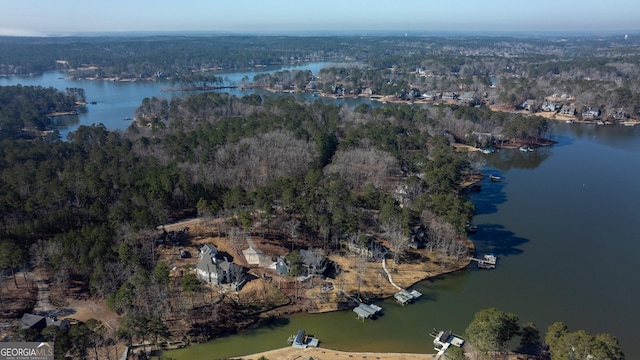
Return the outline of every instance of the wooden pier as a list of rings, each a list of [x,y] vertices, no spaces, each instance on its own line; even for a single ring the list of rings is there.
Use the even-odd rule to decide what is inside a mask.
[[[470,258],[471,261],[476,261],[478,264],[478,268],[487,269],[494,269],[496,266],[497,261],[497,257],[493,254],[485,254],[482,259],[474,258]]]

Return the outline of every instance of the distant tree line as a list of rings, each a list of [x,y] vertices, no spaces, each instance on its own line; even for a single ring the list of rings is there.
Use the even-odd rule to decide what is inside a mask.
[[[346,59],[359,66],[341,66],[322,70],[318,76],[322,80],[318,89],[326,93],[359,94],[366,89],[380,95],[399,95],[409,100],[425,91],[469,91],[479,98],[488,97],[492,103],[516,106],[526,100],[542,101],[553,94],[568,94],[579,107],[599,107],[610,116],[637,115],[640,110],[640,70],[640,46],[637,39],[624,39],[619,36],[554,38],[528,38],[489,36],[485,37],[382,37],[339,36],[333,37],[225,36],[152,36],[124,38],[110,37],[80,38],[17,38],[0,37],[0,75],[24,75],[58,69],[68,71],[68,75],[75,78],[166,79],[185,87],[233,85],[225,81],[223,70],[254,69],[316,61],[342,62]],[[277,74],[260,75],[253,79],[244,79],[240,85],[253,81],[257,84],[288,89],[304,89],[314,78],[306,71],[285,71]],[[499,84],[493,87],[494,79]]]

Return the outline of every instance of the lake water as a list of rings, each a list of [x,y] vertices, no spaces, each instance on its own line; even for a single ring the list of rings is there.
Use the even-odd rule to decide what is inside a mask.
[[[173,352],[169,356],[180,359],[209,359],[243,355],[284,346],[289,335],[303,329],[319,338],[322,346],[340,350],[397,352],[433,352],[429,333],[433,328],[450,329],[461,334],[478,310],[493,307],[517,314],[523,322],[534,321],[543,332],[554,321],[564,321],[571,330],[583,329],[591,333],[608,332],[616,336],[629,359],[640,358],[640,342],[636,341],[636,323],[640,318],[636,257],[640,252],[640,241],[635,223],[638,219],[640,164],[640,128],[556,123],[554,138],[559,144],[527,153],[514,150],[485,155],[487,172],[498,172],[504,177],[502,182],[483,181],[482,191],[470,197],[479,210],[474,220],[479,232],[473,236],[479,253],[492,252],[498,256],[498,269],[483,272],[472,267],[460,272],[420,283],[415,287],[425,295],[414,304],[403,307],[390,300],[380,301],[385,315],[374,321],[358,321],[352,311],[323,314],[296,314],[287,318],[284,324],[271,328],[263,328]],[[130,83],[63,80],[60,73],[49,73],[42,76],[30,78],[0,78],[0,85],[14,84],[85,88],[88,100],[99,102],[77,118],[81,124],[102,123],[110,129],[123,129],[130,124],[122,118],[131,116],[144,97],[169,97],[174,94],[160,92],[169,84],[140,82]],[[229,81],[239,81],[244,76],[252,78],[255,73],[227,74]],[[73,124],[60,132],[64,135],[79,125]],[[312,64],[314,75],[324,63]]]
[[[125,130],[132,122],[124,119],[134,118],[135,109],[141,105],[142,99],[154,97],[168,100],[175,96],[183,96],[190,92],[163,92],[162,88],[172,88],[169,81],[141,81],[131,82],[80,80],[68,80],[65,73],[54,71],[31,77],[0,77],[0,86],[18,85],[52,87],[62,91],[68,88],[76,87],[85,89],[87,101],[97,103],[87,105],[87,112],[74,116],[67,116],[60,119],[58,129],[62,139],[66,139],[67,134],[82,125],[88,125],[102,123],[109,129],[116,130]],[[285,70],[310,70],[314,75],[318,75],[320,68],[338,65],[333,63],[317,62],[279,68],[263,69],[259,71],[237,72],[232,73],[226,72],[215,73],[225,79],[225,85],[240,85],[245,75],[251,82],[256,74]],[[351,99],[337,99],[323,98],[323,101],[331,101],[340,104],[356,105],[362,103],[367,103],[377,107],[380,103],[365,98]],[[240,97],[249,94],[254,93],[264,96],[279,96],[263,89],[248,90],[232,89],[220,90]],[[297,98],[309,101],[317,99],[310,93],[299,93],[291,95]]]

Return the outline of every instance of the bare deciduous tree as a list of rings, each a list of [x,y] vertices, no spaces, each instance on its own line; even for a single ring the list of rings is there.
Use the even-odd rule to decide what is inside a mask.
[[[391,174],[399,169],[398,161],[390,154],[374,148],[359,148],[340,151],[336,152],[333,162],[327,169],[327,173],[338,173],[351,190],[360,190],[367,184],[371,183],[377,188],[387,188],[389,183],[388,179]]]
[[[269,181],[281,177],[300,175],[305,174],[317,156],[317,152],[313,143],[298,139],[289,131],[278,130],[251,138],[243,138],[239,142],[222,146],[212,154],[212,160],[205,165],[204,172],[207,183],[231,187],[240,185],[247,189],[266,184]],[[197,174],[199,170],[189,166],[191,173]]]
[[[297,238],[299,234],[300,220],[296,219],[298,218],[293,218],[288,221],[284,222],[283,225],[284,229],[289,236],[291,240],[292,252],[294,249],[294,242]]]
[[[244,231],[237,227],[233,227],[228,231],[227,236],[228,240],[231,246],[239,257],[241,257],[242,251],[244,247]]]
[[[405,234],[402,228],[399,223],[394,221],[383,225],[387,239],[392,250],[394,254],[394,262],[393,267],[394,271],[397,265],[407,246],[409,241],[409,237]]]

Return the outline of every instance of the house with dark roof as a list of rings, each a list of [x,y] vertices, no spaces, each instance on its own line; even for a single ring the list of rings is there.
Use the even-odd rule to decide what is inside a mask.
[[[20,325],[22,329],[31,329],[35,330],[39,333],[44,329],[49,326],[53,325],[58,327],[62,330],[65,331],[69,330],[70,326],[69,321],[65,320],[59,320],[55,317],[46,317],[38,315],[33,314],[25,313],[20,321]]]
[[[568,105],[563,105],[563,106],[560,111],[561,116],[562,115],[569,116],[574,116],[576,115],[576,111],[575,107]]]

